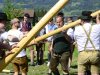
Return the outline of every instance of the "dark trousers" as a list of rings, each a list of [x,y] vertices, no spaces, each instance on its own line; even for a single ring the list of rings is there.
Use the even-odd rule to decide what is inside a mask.
[[[49,66],[51,70],[54,73],[57,73],[53,75],[57,75],[58,72],[59,72],[57,67],[59,65],[60,62],[62,69],[64,73],[69,74],[69,71],[68,71],[68,61],[69,61],[70,52],[69,51],[68,52],[65,52],[60,55],[59,54],[52,53],[51,60],[50,60],[50,66]],[[58,71],[58,72],[57,71]],[[59,74],[58,75],[59,75]]]
[[[44,56],[43,52],[44,54],[43,50],[44,51],[42,47],[44,46],[42,45],[44,44],[40,43],[36,45],[37,57],[37,64],[42,64],[43,62],[43,54]]]

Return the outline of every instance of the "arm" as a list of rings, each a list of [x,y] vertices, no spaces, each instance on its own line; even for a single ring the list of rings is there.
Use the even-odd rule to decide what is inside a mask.
[[[11,50],[11,48],[9,44],[4,43],[0,42],[0,50],[4,49]]]
[[[96,23],[99,24],[100,24],[100,17],[99,13],[96,17]]]
[[[52,52],[53,48],[53,40],[52,40],[49,51]]]
[[[13,54],[13,52],[9,50],[11,50],[12,49],[10,45],[5,43],[1,43],[0,41],[0,50],[1,54],[0,52],[1,59],[2,58],[9,55],[9,54]],[[8,51],[3,51],[5,49]],[[2,54],[3,52],[3,56]]]
[[[66,40],[70,43],[72,42],[72,41],[71,37],[67,34],[64,35]]]

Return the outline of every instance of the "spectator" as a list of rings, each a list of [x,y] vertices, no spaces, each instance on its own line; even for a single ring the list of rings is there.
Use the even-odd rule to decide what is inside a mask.
[[[54,24],[53,19],[51,19],[49,23],[45,26],[46,34],[56,29],[57,29],[57,25]],[[51,36],[47,38],[48,48],[48,52],[49,50],[48,55],[48,65],[47,63],[48,67],[50,63],[51,53],[50,48],[51,44],[52,36]]]
[[[45,45],[44,40],[40,41],[36,44],[37,57],[37,65],[42,65],[44,61],[43,60],[44,55]],[[41,36],[45,34],[45,29],[42,29],[39,33],[37,37]]]
[[[31,30],[32,26],[31,22],[29,22],[30,15],[27,13],[25,13],[24,16],[23,20],[20,24],[20,28],[21,30],[25,35]],[[28,47],[30,51],[30,58],[31,62],[30,65],[33,66],[35,65],[34,60],[35,55],[34,51],[33,46],[30,46]]]

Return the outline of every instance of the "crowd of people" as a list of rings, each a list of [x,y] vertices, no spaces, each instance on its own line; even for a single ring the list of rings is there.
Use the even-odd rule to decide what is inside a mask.
[[[35,43],[35,45],[33,45],[27,47],[22,50],[12,61],[13,66],[14,70],[14,75],[18,75],[21,70],[21,72],[22,75],[27,75],[28,69],[28,61],[26,50],[26,48],[30,50],[30,61],[31,63],[29,65],[33,66],[37,65],[41,65],[44,63],[44,59],[45,43],[49,45],[47,46],[48,52],[48,54],[47,59],[48,57],[48,61],[47,65],[49,70],[47,74],[50,75],[54,74],[55,75],[60,75],[60,73],[57,67],[58,67],[59,64],[61,64],[62,72],[63,70],[63,75],[70,75],[69,73],[71,61],[73,60],[72,58],[73,56],[74,48],[77,48],[78,52],[78,75],[89,75],[89,73],[87,73],[88,69],[91,74],[92,75],[99,75],[100,73],[100,63],[99,65],[100,59],[100,19],[100,14],[96,14],[98,15],[96,17],[92,17],[91,14],[93,12],[89,11],[83,11],[79,17],[77,18],[81,19],[81,23],[74,27],[70,28],[67,30],[63,30],[60,32],[54,35],[49,37],[46,39]],[[21,22],[18,18],[14,18],[10,21],[11,25],[11,29],[9,31],[5,31],[5,26],[8,19],[7,20],[7,15],[4,13],[0,12],[0,60],[1,60],[10,54],[14,53],[10,50],[12,49],[16,47],[17,47],[17,43],[21,41],[20,40],[24,38],[32,28],[32,24],[29,20],[30,16],[28,13],[25,13],[22,21]],[[47,25],[34,37],[36,38],[43,35],[48,33],[52,31],[62,27],[74,21],[73,18],[74,17],[68,17],[66,20],[66,24],[65,21],[64,13],[60,12],[56,15],[55,20],[53,19],[51,19]],[[34,61],[35,53],[34,46],[36,47],[36,55],[37,59],[36,64]]]

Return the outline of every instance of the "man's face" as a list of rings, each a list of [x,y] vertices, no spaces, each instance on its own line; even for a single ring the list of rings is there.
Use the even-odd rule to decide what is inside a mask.
[[[59,26],[57,27],[62,27],[63,25],[63,18],[61,17],[57,17],[56,20],[56,24]]]
[[[5,21],[0,21],[0,31],[4,31],[5,29]]]
[[[21,22],[17,21],[14,23],[15,28],[16,26],[18,29],[20,24],[19,23]]]

